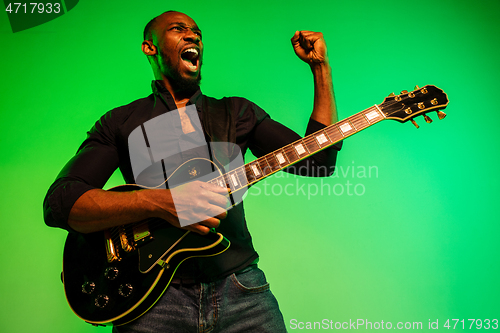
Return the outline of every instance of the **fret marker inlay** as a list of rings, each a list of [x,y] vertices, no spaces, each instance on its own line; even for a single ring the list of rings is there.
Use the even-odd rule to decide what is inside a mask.
[[[285,164],[286,162],[286,161],[282,153],[278,153],[277,155],[276,153],[276,156],[280,164]]]
[[[306,152],[303,146],[301,145],[303,144],[297,144],[299,145],[295,145],[294,147],[297,152],[299,156],[305,153],[306,153]]]
[[[379,117],[379,113],[375,110],[372,110],[372,111],[365,114],[365,115],[370,121],[374,119],[374,118],[378,118]]]
[[[261,174],[260,173],[256,165],[254,164],[250,166],[252,167],[251,168],[256,177],[257,177]]]
[[[343,132],[345,133],[350,131],[351,129],[352,131],[352,127],[347,123],[345,123],[339,126],[339,127],[342,131]]]
[[[326,142],[328,142],[328,140],[324,134],[319,134],[321,135],[316,136],[316,138],[318,142],[320,145]]]
[[[235,173],[231,174],[231,179],[233,182],[234,187],[237,187],[238,186],[238,182],[234,174]]]

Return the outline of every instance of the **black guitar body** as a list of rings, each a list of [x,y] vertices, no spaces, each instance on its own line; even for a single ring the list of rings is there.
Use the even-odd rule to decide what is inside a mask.
[[[70,234],[67,239],[64,251],[63,281],[67,299],[74,312],[85,321],[95,324],[123,324],[137,318],[149,309],[163,293],[168,286],[178,266],[186,259],[193,256],[206,256],[215,255],[226,250],[230,243],[224,238],[220,239],[219,234],[213,233],[203,236],[172,227],[168,227],[156,230],[155,236],[162,239],[163,248],[168,248],[181,238],[186,235],[168,254],[178,251],[166,265],[155,264],[148,273],[142,273],[139,269],[139,251],[133,251],[121,260],[109,263],[106,258],[104,233],[80,234]],[[186,248],[199,250],[185,250]]]
[[[101,232],[86,234],[69,233],[64,250],[63,271],[62,275],[66,297],[74,313],[87,322],[97,325],[120,325],[130,322],[143,314],[156,302],[166,289],[179,265],[184,261],[192,257],[200,257],[213,256],[224,252],[230,245],[229,241],[220,234],[212,230],[209,234],[204,236],[174,227],[162,219],[150,219],[130,225],[126,225]],[[118,186],[112,190],[125,191],[141,189],[135,185]],[[195,163],[192,161],[182,166],[176,171],[181,173],[185,170],[192,170]]]

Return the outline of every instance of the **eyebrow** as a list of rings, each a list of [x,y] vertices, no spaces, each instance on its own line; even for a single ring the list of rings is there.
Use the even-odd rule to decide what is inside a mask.
[[[181,22],[173,22],[169,24],[169,27],[173,25],[178,25],[182,26],[186,28],[191,28],[189,29],[197,31],[201,32],[201,29],[196,25],[195,25],[191,27],[186,24],[187,23]]]

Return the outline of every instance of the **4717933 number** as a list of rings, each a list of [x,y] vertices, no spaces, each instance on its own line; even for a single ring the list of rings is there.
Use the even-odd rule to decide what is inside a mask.
[[[462,319],[448,319],[443,325],[444,328],[451,329],[457,329],[461,328],[466,330],[469,325],[468,329],[498,329],[498,319],[469,319],[468,320]],[[470,321],[470,325],[465,323]]]
[[[17,14],[41,14],[46,13],[48,14],[53,13],[57,14],[61,12],[61,3],[9,3],[6,8],[6,12]]]

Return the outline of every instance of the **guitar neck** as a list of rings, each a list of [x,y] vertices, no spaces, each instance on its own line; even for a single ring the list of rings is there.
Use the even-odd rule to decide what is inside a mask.
[[[343,120],[328,126],[321,130],[307,136],[242,166],[209,181],[210,183],[224,187],[230,186],[231,193],[239,190],[255,183],[271,175],[335,144],[386,118],[386,117],[377,104]]]

